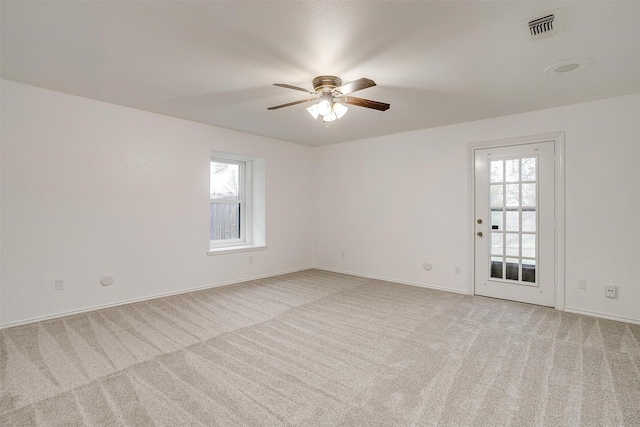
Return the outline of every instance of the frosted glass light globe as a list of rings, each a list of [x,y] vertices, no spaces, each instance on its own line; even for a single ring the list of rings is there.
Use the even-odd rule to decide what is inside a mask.
[[[332,113],[332,108],[331,103],[326,99],[322,99],[317,105],[317,110],[320,115],[325,116],[331,113]]]
[[[328,123],[335,121],[338,118],[335,112],[332,111],[328,114],[323,116],[323,122]]]
[[[319,115],[319,113],[317,108],[317,104],[315,104],[308,108],[307,109],[307,110],[311,116],[316,120]]]
[[[339,103],[334,103],[333,107],[333,111],[334,111],[338,119],[342,118],[346,112],[347,112],[348,108],[346,105]]]

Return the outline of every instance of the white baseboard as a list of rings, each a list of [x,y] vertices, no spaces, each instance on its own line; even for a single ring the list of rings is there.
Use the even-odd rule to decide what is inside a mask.
[[[58,313],[52,315],[37,317],[15,322],[0,325],[0,329],[3,329],[48,320],[103,309],[170,296],[230,285],[307,270],[314,269],[385,281],[407,285],[468,295],[467,291],[426,284],[399,280],[392,278],[364,274],[318,266],[310,266],[263,275],[250,277],[237,280],[187,289],[178,291],[159,294],[107,304],[89,307],[81,309]],[[627,323],[636,324],[640,324],[640,319],[618,316],[594,311],[586,310],[565,306],[563,311]]]
[[[604,313],[593,311],[581,309],[570,307],[565,306],[564,311],[572,313],[579,314],[611,320],[627,323],[636,324],[640,324],[640,319],[631,318]]]
[[[182,294],[202,290],[225,286],[286,274],[313,269],[313,266],[289,270],[263,275],[250,277],[237,280],[191,288],[183,290],[159,294],[107,304],[88,307],[86,308],[58,313],[52,315],[42,316],[5,324],[0,324],[0,329],[2,329],[29,324],[41,321],[49,320],[72,315],[134,303],[138,302],[147,301],[164,297]]]
[[[315,269],[344,274],[360,277],[373,279],[396,283],[412,286],[444,291],[468,295],[468,292],[465,290],[454,289],[440,286],[400,280],[394,278],[390,278],[378,276],[364,274],[341,270],[317,266],[312,267]]]
[[[396,279],[364,274],[318,266],[315,266],[314,269],[327,271],[355,276],[380,280],[414,286],[451,292],[468,295],[470,294],[465,291],[438,286],[398,280]],[[640,319],[631,318],[604,313],[565,306],[563,311],[584,315],[633,324],[640,324]]]

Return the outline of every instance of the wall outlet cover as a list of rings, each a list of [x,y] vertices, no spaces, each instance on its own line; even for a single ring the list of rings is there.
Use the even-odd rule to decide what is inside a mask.
[[[616,298],[617,296],[617,287],[614,285],[605,285],[605,296],[609,298]]]

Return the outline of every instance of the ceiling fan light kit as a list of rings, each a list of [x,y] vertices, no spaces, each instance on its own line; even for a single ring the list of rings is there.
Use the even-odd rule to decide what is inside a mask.
[[[346,113],[348,109],[349,108],[345,105],[337,102],[333,104],[333,110],[335,113],[338,119],[342,118]]]
[[[306,109],[315,120],[322,115],[324,123],[328,124],[343,117],[349,109],[346,104],[384,111],[388,110],[391,105],[385,103],[347,96],[345,96],[353,92],[377,85],[372,79],[362,78],[344,85],[339,77],[333,76],[317,76],[312,82],[314,89],[313,93],[306,89],[286,84],[273,84],[277,86],[302,91],[311,94],[320,96],[316,98],[306,99],[276,106],[267,109],[272,110],[308,102],[315,102],[312,106]]]
[[[323,116],[328,115],[332,112],[332,106],[333,100],[331,96],[329,95],[324,95],[320,98],[321,100],[316,104],[317,106],[317,110],[319,114]]]
[[[314,104],[310,107],[306,109],[315,120],[321,115],[324,123],[329,123],[341,118],[342,118],[349,108],[334,99],[332,95],[323,95],[318,103]]]

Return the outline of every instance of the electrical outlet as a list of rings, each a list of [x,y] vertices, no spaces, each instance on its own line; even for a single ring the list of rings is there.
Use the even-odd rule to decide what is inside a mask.
[[[64,290],[64,279],[55,279],[55,290]]]
[[[616,298],[617,296],[617,287],[613,285],[605,285],[605,296],[609,298]]]
[[[249,264],[252,264],[253,262],[253,257],[251,256],[249,256],[248,260]]]
[[[461,267],[457,266],[456,266],[454,270],[455,275],[460,275],[461,273]]]
[[[586,289],[586,280],[584,279],[578,279],[578,289]]]
[[[341,258],[345,258],[345,253],[343,250],[341,253]]]

